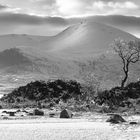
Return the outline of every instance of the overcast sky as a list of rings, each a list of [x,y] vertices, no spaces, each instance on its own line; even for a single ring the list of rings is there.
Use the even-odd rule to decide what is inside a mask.
[[[0,11],[1,13],[8,12],[17,13],[21,13],[33,15],[48,16],[60,16],[64,17],[79,16],[94,15],[101,14],[105,15],[112,14],[131,15],[136,16],[140,16],[140,0],[0,0]]]

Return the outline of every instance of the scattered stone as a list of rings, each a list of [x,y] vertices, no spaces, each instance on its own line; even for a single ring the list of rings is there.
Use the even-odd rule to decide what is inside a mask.
[[[31,113],[28,113],[29,116],[33,116],[34,114],[30,112]]]
[[[131,122],[128,124],[135,125],[138,123],[136,122]]]
[[[120,115],[116,114],[115,114],[111,116],[110,117],[106,122],[110,122],[115,124],[119,123],[126,122]]]
[[[33,115],[37,115],[42,116],[44,115],[44,112],[43,111],[39,109],[35,109],[33,112]]]
[[[2,113],[7,113],[7,111],[2,111]]]
[[[15,116],[15,113],[17,112],[8,112],[9,116]]]
[[[55,113],[51,113],[50,112],[49,117],[51,117],[51,118],[55,116]]]
[[[136,111],[135,114],[140,115],[140,111]]]
[[[6,116],[2,118],[5,120],[7,120],[10,119]]]
[[[21,110],[19,108],[16,112],[19,113],[17,112],[21,112]]]
[[[66,109],[64,109],[60,114],[60,118],[72,118],[73,115],[71,111]]]

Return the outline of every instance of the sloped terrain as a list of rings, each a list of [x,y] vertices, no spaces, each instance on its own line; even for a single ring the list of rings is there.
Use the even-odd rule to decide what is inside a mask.
[[[127,40],[133,40],[137,38],[130,34],[113,27],[103,24],[92,22],[85,22],[71,26],[62,32],[52,37],[47,37],[24,35],[8,35],[0,36],[0,74],[2,75],[7,73],[10,74],[19,75],[17,79],[18,79],[21,74],[22,77],[28,75],[29,79],[40,79],[57,78],[61,78],[76,79],[81,80],[84,75],[85,77],[87,73],[93,73],[99,77],[104,83],[106,82],[109,87],[111,82],[118,82],[122,73],[120,67],[120,63],[118,59],[114,54],[112,49],[110,45],[113,41],[113,40],[117,38],[121,38]],[[136,75],[140,74],[138,68],[131,68],[136,71]],[[134,74],[131,76],[135,78]],[[19,81],[17,80],[17,84]]]
[[[76,24],[82,22],[80,23],[85,22],[94,22],[101,23],[114,27],[129,33],[134,35],[138,37],[140,37],[140,33],[139,32],[140,28],[139,24],[140,26],[140,18],[138,17],[131,16],[115,15],[109,15],[107,16],[92,16],[80,18],[74,18],[68,19],[70,25],[71,24]]]
[[[63,52],[68,54],[73,53],[77,53],[80,55],[86,55],[84,54],[90,55],[90,54],[92,55],[96,53],[103,53],[109,50],[110,50],[110,46],[113,41],[118,38],[122,38],[125,40],[132,40],[136,39],[135,37],[131,35],[116,28],[111,27],[100,23],[90,22],[86,23],[81,23],[70,27],[65,30],[59,34],[52,38],[50,45],[52,46],[52,50],[50,51],[58,51],[61,53]]]

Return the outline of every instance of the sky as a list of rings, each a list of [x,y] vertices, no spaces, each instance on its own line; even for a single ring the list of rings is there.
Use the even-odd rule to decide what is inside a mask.
[[[131,16],[140,17],[140,0],[0,0],[0,35],[3,34],[27,34],[40,35],[44,35],[48,36],[55,35],[65,29],[67,24],[66,21],[71,17],[82,17],[98,15],[120,15]],[[139,22],[138,23],[135,22],[137,25]]]
[[[0,12],[3,13],[5,12],[18,13],[33,15],[44,16],[52,16],[71,17],[81,16],[94,15],[103,15],[118,14],[132,16],[140,16],[140,1],[138,0],[0,0]]]

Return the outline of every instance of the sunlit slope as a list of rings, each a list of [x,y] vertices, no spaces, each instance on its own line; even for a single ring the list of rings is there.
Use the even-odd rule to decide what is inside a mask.
[[[83,23],[77,24],[68,28],[59,34],[52,38],[48,45],[51,46],[51,50],[52,52],[56,52],[70,54],[74,54],[85,55],[89,54],[93,55],[98,53],[102,53],[107,51],[110,50],[110,46],[113,41],[118,38],[121,38],[127,40],[132,40],[136,39],[135,37],[130,34],[113,27],[98,23],[92,22],[88,22],[90,23]]]

